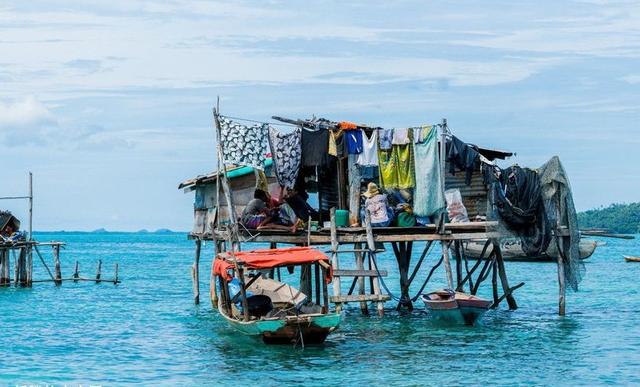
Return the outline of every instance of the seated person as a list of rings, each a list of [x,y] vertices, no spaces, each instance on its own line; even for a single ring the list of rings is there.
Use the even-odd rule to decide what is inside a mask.
[[[267,228],[272,229],[276,229],[289,230],[293,232],[296,230],[296,224],[290,225],[284,225],[278,223],[279,208],[270,209],[266,204],[272,202],[269,194],[262,190],[256,189],[254,192],[254,198],[246,206],[241,215],[241,221],[248,229],[263,229]]]
[[[393,220],[394,214],[393,209],[389,206],[387,196],[386,194],[382,194],[375,183],[371,182],[367,185],[367,190],[361,195],[366,198],[363,208],[361,210],[361,218],[364,222],[365,216],[365,211],[369,211],[371,222],[371,227],[386,227],[390,225]]]

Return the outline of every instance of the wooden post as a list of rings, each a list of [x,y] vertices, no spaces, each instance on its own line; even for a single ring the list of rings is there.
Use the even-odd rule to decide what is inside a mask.
[[[300,275],[300,291],[307,296],[307,301],[313,301],[313,294],[311,276],[311,267],[308,263],[300,266],[301,270]]]
[[[114,285],[117,285],[119,283],[118,274],[118,263],[115,263],[114,276]]]
[[[242,267],[238,267],[240,265],[236,263],[237,266],[237,272],[241,287],[241,296],[242,300],[241,300],[243,308],[243,319],[244,321],[248,321],[249,319],[248,300],[247,300],[245,284],[244,277],[244,271]]]
[[[454,241],[453,244],[453,250],[456,261],[456,289],[460,288],[462,283],[462,261],[459,250],[459,241]]]
[[[444,241],[441,241],[441,245],[442,249],[443,259],[446,275],[448,287],[450,289],[455,289],[454,287],[452,271],[449,258],[449,251],[448,253],[449,248],[448,243]]]
[[[33,246],[29,243],[27,247],[26,246],[27,252],[27,281],[26,286],[30,287],[32,286],[33,276]]]
[[[364,220],[366,232],[367,243],[369,251],[369,259],[370,269],[378,271],[376,255],[376,248],[375,241],[371,224],[370,219],[370,214],[367,209],[365,212],[365,220]],[[379,281],[380,280],[377,276],[373,278],[373,294],[380,296],[381,294],[380,286]],[[377,312],[380,317],[384,316],[384,302],[380,299],[377,303]]]
[[[201,241],[198,237],[195,242],[196,246],[194,262],[192,268],[192,278],[193,286],[194,302],[197,306],[200,302],[199,275],[199,263],[201,251]]]
[[[73,278],[74,278],[74,282],[77,282],[79,279],[79,263],[77,259],[75,262],[75,264]]]
[[[326,275],[326,268],[322,267],[321,269],[322,277],[322,283],[323,305],[323,313],[328,313],[329,309],[329,302],[327,285],[325,281]],[[337,278],[333,278],[334,281],[338,280]]]
[[[566,241],[564,236],[562,238],[561,246],[558,246],[557,267],[557,271],[559,287],[559,308],[558,312],[560,316],[565,316],[566,311],[565,300],[566,295],[565,282],[564,266],[563,259],[563,255],[561,252],[560,248],[564,249]],[[560,239],[560,236],[555,237]]]
[[[498,304],[499,294],[498,295],[497,278],[497,264],[496,260],[493,260],[492,263],[492,287],[493,301],[492,308],[497,308]]]
[[[337,236],[337,231],[335,215],[335,208],[330,208],[330,221],[331,243],[332,257],[331,262],[333,270],[335,271],[339,270],[339,261],[338,252],[339,246]],[[333,281],[333,292],[335,297],[341,296],[341,290],[340,277],[336,277]],[[337,314],[342,311],[342,305],[340,302],[336,302],[335,305]]]
[[[29,224],[28,237],[28,241],[32,241],[33,225],[33,183],[32,185],[33,176],[32,172],[29,172],[29,188],[28,186],[29,192]]]
[[[358,242],[354,244],[354,254],[356,262],[356,266],[358,270],[364,270],[364,256],[362,252],[362,243]],[[360,276],[358,278],[359,294],[364,296],[365,292],[365,281],[364,277]],[[363,315],[368,315],[368,309],[366,301],[360,301],[360,308]]]
[[[2,249],[0,252],[0,286],[10,286],[9,270],[10,272],[9,265],[9,254],[7,249]],[[16,264],[16,279],[17,277],[17,262]]]
[[[510,289],[506,274],[503,258],[499,241],[494,239],[493,244],[493,249],[495,252],[496,259],[496,263],[498,268],[498,273],[500,278],[503,291],[506,295],[506,299],[510,310],[516,310],[518,306],[515,299],[511,293],[511,289]]]
[[[53,248],[54,261],[55,283],[57,285],[61,285],[62,281],[61,270],[60,265],[59,254],[60,246],[58,245],[54,245]],[[76,262],[76,266],[77,268],[77,264]]]
[[[318,263],[314,263],[315,275],[315,303],[318,305],[322,305],[322,302],[320,292],[321,281],[320,274],[320,268]]]
[[[21,248],[19,249],[18,258],[18,265],[19,277],[18,281],[21,287],[22,286],[26,286],[27,282],[27,259],[26,248]]]
[[[102,260],[98,260],[98,262],[96,272],[96,283],[100,283],[101,281],[101,272]]]

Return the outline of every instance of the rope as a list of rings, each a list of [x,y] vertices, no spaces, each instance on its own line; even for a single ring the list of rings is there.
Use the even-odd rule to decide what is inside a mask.
[[[436,265],[434,265],[428,275],[419,291],[417,292],[416,296],[411,299],[412,302],[417,300],[422,294],[423,291],[435,270],[442,264],[444,258],[443,254],[440,259]]]
[[[380,283],[384,289],[391,298],[396,301],[401,302],[401,298],[396,296],[390,291],[385,282],[378,268],[378,265],[375,256],[375,254],[371,254],[369,251],[370,257],[374,262],[374,266],[377,274],[380,281]]]

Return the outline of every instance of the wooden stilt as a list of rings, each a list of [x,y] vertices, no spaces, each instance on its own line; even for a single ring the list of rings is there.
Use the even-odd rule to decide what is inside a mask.
[[[195,244],[196,246],[194,262],[192,268],[193,296],[194,294],[194,304],[198,305],[200,302],[200,292],[199,281],[200,283],[199,274],[199,263],[201,251],[201,243],[202,243],[200,239],[196,239]]]
[[[54,261],[55,283],[57,285],[61,285],[62,281],[61,270],[60,266],[59,253],[60,247],[59,245],[55,245],[51,247],[53,248]],[[77,262],[76,264],[76,269],[77,267]]]
[[[114,276],[114,285],[117,285],[119,283],[118,274],[118,263],[115,263]]]
[[[326,270],[323,266],[321,269],[322,277],[322,284],[323,304],[323,313],[328,313],[329,309],[329,302],[327,285],[325,280],[326,276]],[[339,279],[333,279],[335,280],[333,281],[337,280]]]
[[[101,281],[101,272],[102,260],[98,260],[96,272],[96,283],[100,283]]]
[[[493,301],[492,308],[496,308],[498,305],[499,293],[498,295],[497,276],[497,262],[494,260],[492,263],[492,289]]]
[[[453,244],[453,250],[456,262],[456,289],[461,288],[462,284],[462,261],[459,249],[459,241],[454,241]]]
[[[557,269],[559,289],[559,305],[558,314],[561,316],[565,316],[566,310],[565,301],[566,297],[565,280],[563,257],[560,249],[558,249],[557,265]],[[564,249],[566,241],[564,236],[562,238],[562,243],[560,247]]]
[[[369,258],[370,269],[376,271],[376,273],[379,273],[379,269],[377,265],[377,257],[375,241],[371,224],[370,219],[370,213],[367,211],[365,211],[365,221],[364,219],[367,241],[367,245],[369,250],[368,254]],[[377,275],[376,277],[372,277],[373,281],[373,292],[378,298],[376,305],[377,313],[380,317],[384,316],[384,302],[381,297],[382,295],[379,283],[380,279]]]
[[[26,247],[27,251],[27,261],[26,265],[27,271],[26,285],[27,287],[31,287],[32,286],[33,276],[33,248],[30,244]]]
[[[74,278],[74,282],[77,282],[79,278],[79,263],[76,259],[75,264],[73,278]]]
[[[9,286],[11,281],[10,278],[10,269],[9,250],[5,249],[0,250],[0,286]],[[17,269],[15,273],[17,274]]]
[[[339,256],[338,252],[339,246],[337,236],[337,231],[335,215],[335,208],[330,208],[330,221],[331,243],[331,247],[332,255],[331,262],[333,270],[335,271],[339,270]],[[333,279],[333,293],[334,297],[341,297],[341,288],[340,277]],[[342,305],[339,301],[335,303],[336,312],[339,313],[342,311]]]
[[[312,266],[314,266],[315,282],[315,303],[318,305],[322,305],[322,301],[320,293],[320,288],[322,279],[320,277],[320,267],[318,263],[316,263]]]
[[[237,276],[240,282],[241,294],[241,300],[243,308],[243,318],[244,322],[249,320],[249,315],[248,304],[245,285],[244,276],[244,272],[243,268],[239,267],[236,268],[237,274]]]
[[[449,258],[449,254],[448,249],[449,251],[448,243],[444,241],[441,241],[442,252],[447,282],[449,289],[454,289],[454,287],[452,271]]]
[[[22,287],[26,286],[27,282],[27,259],[26,248],[20,248],[18,254],[19,277],[19,283]]]
[[[362,244],[359,242],[354,244],[354,254],[356,262],[356,268],[359,270],[364,270],[364,255],[361,250],[362,250]],[[357,279],[359,290],[360,296],[365,294],[365,278],[360,275]],[[360,301],[360,308],[363,315],[368,315],[368,307],[366,301]]]
[[[506,299],[510,310],[516,310],[518,306],[516,301],[511,292],[507,277],[500,245],[499,241],[495,240],[493,242],[493,250],[495,251],[496,261],[498,272],[500,278],[503,291],[506,295]]]

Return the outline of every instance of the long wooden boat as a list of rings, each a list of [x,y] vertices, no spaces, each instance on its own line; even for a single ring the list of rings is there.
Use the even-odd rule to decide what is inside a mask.
[[[234,328],[245,335],[261,337],[266,344],[284,344],[299,343],[303,345],[323,343],[329,334],[337,329],[341,320],[341,314],[329,311],[327,284],[331,279],[331,268],[328,263],[329,259],[325,254],[315,249],[304,247],[281,249],[267,249],[233,253],[225,253],[215,258],[212,267],[212,279],[211,290],[212,300],[217,298],[216,306],[221,316]],[[312,280],[310,268],[307,285],[309,295],[283,282],[267,277],[264,273],[270,272],[279,267],[315,267],[315,300],[311,284]]]
[[[640,262],[640,257],[632,256],[624,256],[625,261],[630,262]]]
[[[452,323],[461,323],[467,325],[474,325],[479,319],[489,308],[491,301],[485,300],[477,296],[459,292],[455,292],[450,289],[442,289],[437,291],[422,295],[422,299],[427,309],[436,320]]]
[[[537,256],[527,256],[523,250],[519,239],[506,239],[501,242],[501,249],[504,261],[537,262],[556,262],[557,250],[556,244],[552,241],[547,251]],[[464,252],[468,259],[478,259],[482,253],[486,240],[471,240],[464,244]],[[581,239],[579,244],[580,260],[588,259],[595,251],[599,245],[597,241],[586,239]],[[493,247],[489,246],[485,254],[486,258],[492,251]]]

